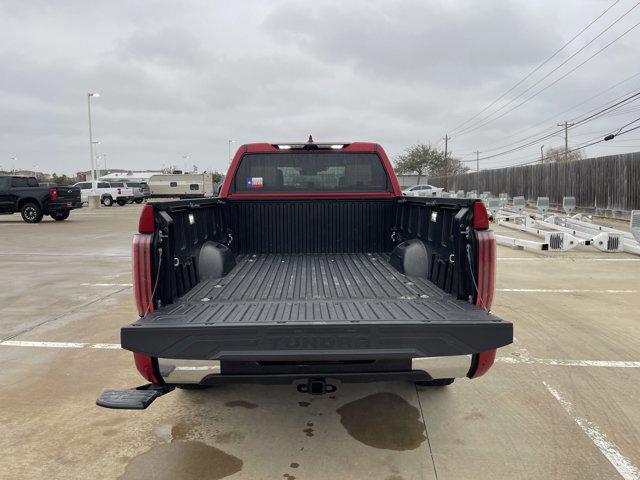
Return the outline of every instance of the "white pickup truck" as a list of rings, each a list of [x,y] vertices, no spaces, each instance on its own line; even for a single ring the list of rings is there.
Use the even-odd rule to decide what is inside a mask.
[[[117,188],[117,200],[118,205],[122,206],[128,203],[133,203],[134,197],[134,190],[132,187],[128,186],[126,182],[118,181],[110,181],[109,183],[111,187]]]
[[[73,186],[81,189],[81,201],[86,204],[90,195],[99,195],[101,199],[101,203],[105,206],[112,206],[115,202],[122,206],[133,201],[133,189],[126,187],[115,186],[118,182],[113,183],[92,181],[94,182],[79,182],[73,185]]]

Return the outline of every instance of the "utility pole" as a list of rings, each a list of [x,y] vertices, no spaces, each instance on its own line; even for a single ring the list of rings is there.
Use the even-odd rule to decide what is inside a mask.
[[[568,144],[568,128],[574,125],[575,124],[571,124],[566,121],[563,123],[556,124],[559,126],[564,126],[565,134],[565,144],[564,161],[566,162],[568,159],[568,153],[569,149]]]
[[[476,151],[477,163],[476,187],[477,195],[481,194],[480,193],[480,189],[479,168],[479,154],[481,153],[480,151]]]
[[[544,152],[543,154],[544,145],[541,145],[540,150],[540,154],[541,164],[545,163],[544,162]]]
[[[448,169],[448,138],[449,140],[448,134],[445,134],[444,141],[445,141],[444,156],[444,165],[446,174],[445,185],[448,191],[449,185],[449,178],[448,178],[450,173]]]

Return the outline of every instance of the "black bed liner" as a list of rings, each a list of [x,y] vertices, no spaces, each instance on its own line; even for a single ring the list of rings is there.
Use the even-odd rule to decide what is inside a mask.
[[[237,256],[237,266],[225,277],[201,282],[175,303],[164,307],[122,330],[122,347],[141,353],[167,358],[253,359],[284,359],[303,356],[307,359],[333,357],[344,359],[376,356],[405,357],[468,354],[499,347],[511,342],[512,325],[462,300],[457,300],[426,279],[404,276],[390,265],[386,254],[261,254]]]

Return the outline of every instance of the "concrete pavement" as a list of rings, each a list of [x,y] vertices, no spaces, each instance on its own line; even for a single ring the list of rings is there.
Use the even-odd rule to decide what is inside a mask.
[[[136,228],[139,205],[75,211],[65,223],[45,220],[39,225],[24,225],[17,215],[0,217],[0,264],[5,288],[0,289],[0,339],[0,422],[2,426],[0,478],[146,478],[313,479],[336,478],[401,479],[640,478],[640,409],[640,365],[638,312],[640,305],[640,258],[625,254],[607,254],[583,247],[563,254],[542,254],[499,248],[495,313],[514,323],[517,342],[499,351],[497,364],[481,380],[459,380],[447,388],[417,388],[403,381],[341,385],[335,395],[312,397],[297,393],[293,386],[230,385],[203,391],[176,391],[156,401],[147,411],[111,411],[94,406],[96,396],[106,387],[120,388],[144,383],[134,368],[130,352],[112,348],[94,348],[95,344],[118,344],[120,326],[135,318],[130,275],[130,236]]]

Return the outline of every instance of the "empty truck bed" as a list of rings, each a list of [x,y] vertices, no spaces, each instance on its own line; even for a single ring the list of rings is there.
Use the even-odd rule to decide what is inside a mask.
[[[510,341],[511,325],[463,300],[457,300],[426,279],[406,276],[394,269],[385,254],[260,254],[236,256],[236,265],[228,275],[218,279],[202,281],[174,303],[163,307],[122,330],[122,341],[124,348],[165,358],[193,358],[248,359],[252,357],[284,359],[303,350],[307,359],[311,349],[320,357],[335,355],[345,358],[365,357],[372,352],[386,351],[390,357],[430,356],[475,353],[506,344]]]

